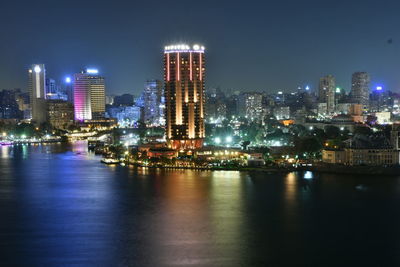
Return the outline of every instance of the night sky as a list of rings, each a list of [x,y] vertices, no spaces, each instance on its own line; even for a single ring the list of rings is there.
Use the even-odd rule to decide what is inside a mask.
[[[349,89],[352,72],[367,71],[372,75],[372,87],[380,84],[391,90],[400,92],[400,3],[396,1],[349,1],[304,1],[300,0],[284,1],[227,1],[223,0],[183,1],[65,1],[61,0],[45,1],[3,1],[0,7],[0,89],[13,88],[27,88],[27,68],[33,63],[46,63],[48,77],[60,80],[68,74],[78,72],[85,66],[97,67],[107,80],[107,94],[132,93],[138,94],[142,90],[145,79],[162,78],[162,52],[165,45],[180,42],[203,44],[206,48],[207,70],[207,88],[219,86],[227,90],[252,90],[274,92],[279,90],[290,91],[301,85],[310,84],[314,90],[320,76],[331,74],[337,77],[337,85]]]

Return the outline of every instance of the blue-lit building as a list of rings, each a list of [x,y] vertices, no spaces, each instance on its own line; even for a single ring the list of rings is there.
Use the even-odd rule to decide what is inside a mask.
[[[162,124],[164,115],[163,106],[163,91],[162,82],[158,80],[150,80],[146,81],[144,90],[142,95],[143,101],[143,116],[144,122],[148,125],[158,126]]]
[[[123,127],[134,127],[141,118],[141,108],[137,106],[118,106],[120,107],[110,106],[112,107],[107,107],[107,111],[108,117],[117,119],[119,125]]]

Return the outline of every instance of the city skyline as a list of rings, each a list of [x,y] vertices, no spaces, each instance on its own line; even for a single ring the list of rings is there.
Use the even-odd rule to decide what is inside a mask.
[[[399,47],[395,33],[398,25],[395,12],[400,4],[391,1],[380,7],[372,1],[364,1],[363,5],[338,1],[327,7],[315,1],[304,1],[287,6],[283,3],[253,3],[247,6],[221,1],[212,5],[208,0],[190,14],[195,20],[185,23],[169,20],[163,25],[149,22],[142,25],[140,20],[149,13],[162,19],[166,16],[162,9],[152,10],[151,3],[142,3],[135,5],[135,20],[126,12],[134,4],[127,4],[112,8],[108,19],[104,19],[109,7],[100,1],[94,7],[90,1],[80,6],[80,10],[74,10],[73,5],[61,2],[56,5],[49,4],[40,9],[29,3],[23,6],[7,3],[0,28],[5,40],[11,41],[0,45],[0,57],[11,64],[1,64],[0,70],[4,75],[0,82],[0,88],[26,88],[26,77],[22,75],[33,61],[46,64],[48,71],[47,76],[59,81],[85,66],[98,68],[106,78],[110,94],[132,93],[136,94],[141,90],[143,82],[148,79],[162,79],[162,69],[159,63],[159,57],[165,44],[181,42],[190,43],[195,40],[205,45],[208,53],[208,88],[220,86],[226,90],[247,90],[272,92],[278,90],[289,91],[301,86],[310,85],[313,90],[318,90],[318,78],[330,73],[335,76],[337,85],[349,91],[351,86],[351,74],[358,71],[371,73],[371,88],[380,85],[399,93],[400,81],[396,72],[400,67],[398,55]],[[174,2],[168,5],[167,10],[183,11],[186,7]],[[38,37],[32,38],[32,34],[20,25],[29,25],[42,29],[34,32]],[[10,17],[17,9],[20,15],[18,20]],[[207,14],[208,20],[197,22],[203,13]],[[89,34],[82,25],[90,24],[92,30]],[[32,16],[32,10],[43,16]],[[70,12],[74,12],[74,20],[70,20]],[[29,50],[25,46],[29,37]],[[53,17],[52,23],[46,23]]]

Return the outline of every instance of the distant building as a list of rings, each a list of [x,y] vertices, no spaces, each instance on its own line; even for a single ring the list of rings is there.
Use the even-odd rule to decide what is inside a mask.
[[[377,112],[375,113],[376,119],[377,117],[376,123],[384,125],[385,124],[389,124],[391,121],[391,112]]]
[[[367,107],[369,103],[369,96],[370,78],[369,74],[365,72],[357,72],[352,75],[352,85],[350,94],[353,103],[360,104],[364,106],[362,107]]]
[[[291,119],[290,118],[290,107],[280,106],[282,107],[275,107],[273,113],[277,120]]]
[[[232,95],[226,99],[226,116],[230,118],[232,118],[234,115],[235,117],[239,115],[238,106],[238,96],[236,95]]]
[[[327,109],[326,113],[330,114],[334,112],[335,110],[335,92],[336,88],[335,84],[335,80],[334,76],[330,75],[327,75],[327,76],[320,78],[319,87],[319,95],[318,97],[319,103],[326,103],[327,105]]]
[[[190,149],[202,147],[205,136],[204,117],[204,104],[205,100],[204,93],[205,60],[204,55],[204,47],[197,45],[191,47],[187,45],[173,45],[165,47],[164,54],[164,69],[165,89],[166,111],[166,133],[169,146],[174,149]]]
[[[23,114],[22,109],[21,111],[17,100],[18,94],[18,90],[3,90],[1,91],[0,92],[0,119],[18,119],[22,118]]]
[[[67,101],[73,104],[74,102],[74,92],[73,81],[71,77],[66,77],[64,83],[65,81],[65,92],[67,96]]]
[[[153,125],[160,125],[160,121],[164,116],[162,113],[161,107],[163,98],[163,91],[162,82],[158,80],[150,80],[146,81],[144,90],[142,96],[144,102],[143,113],[143,118],[145,123],[150,126]]]
[[[341,114],[346,114],[344,115],[350,114],[350,110],[352,103],[338,103],[336,106],[336,113]]]
[[[106,105],[113,105],[114,103],[114,98],[115,96],[110,95],[106,95]]]
[[[16,100],[20,111],[21,111],[23,115],[22,116],[23,119],[28,120],[32,118],[31,113],[30,96],[30,92],[19,92],[16,96]]]
[[[74,98],[75,116],[75,120],[81,121],[85,120],[98,119],[104,118],[105,112],[105,82],[104,77],[98,75],[98,71],[95,69],[88,69],[86,70],[74,75]]]
[[[47,100],[47,115],[48,121],[54,128],[61,129],[67,129],[68,127],[69,126],[73,124],[74,120],[74,110],[73,105],[69,102],[61,100]]]
[[[114,118],[117,119],[119,125],[125,127],[129,127],[133,126],[140,120],[141,116],[141,108],[136,106],[121,106],[119,107],[111,107],[107,109],[107,112],[110,118]]]
[[[322,103],[318,103],[317,110],[318,115],[321,116],[326,116],[327,114],[328,109],[327,104],[328,103],[324,102]]]
[[[44,64],[35,64],[31,66],[28,72],[29,76],[28,77],[28,86],[30,94],[32,121],[39,124],[46,122],[46,83],[45,85],[46,72]]]
[[[58,92],[55,80],[50,78],[46,78],[45,80],[46,86],[46,99],[54,99]]]
[[[206,116],[209,121],[220,121],[226,118],[227,117],[228,107],[227,107],[225,95],[218,89],[216,89],[216,92],[208,92],[206,96]],[[235,111],[234,115],[238,115]],[[234,107],[236,107],[236,104],[234,104]]]
[[[241,113],[247,118],[252,121],[255,120],[261,121],[263,118],[263,95],[260,93],[255,92],[253,93],[244,93],[239,96],[239,109],[243,110]]]

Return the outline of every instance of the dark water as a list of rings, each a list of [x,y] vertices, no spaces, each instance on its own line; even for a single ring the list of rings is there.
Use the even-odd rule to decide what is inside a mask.
[[[272,174],[260,173],[180,171],[113,167],[102,165],[97,157],[86,153],[85,143],[70,146],[54,145],[7,147],[0,148],[0,265],[49,266],[71,265],[84,266],[400,266],[400,178],[376,177],[357,177],[308,173]]]

